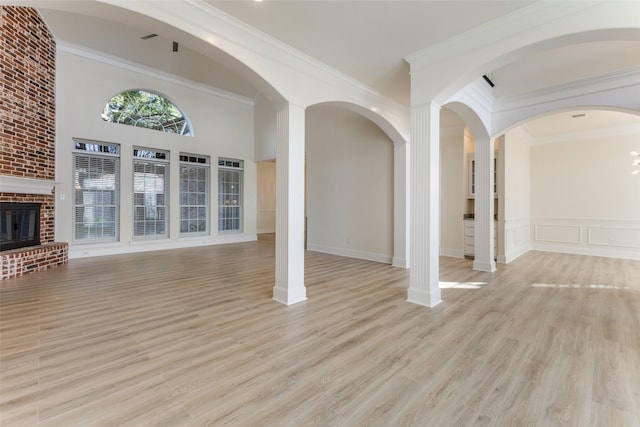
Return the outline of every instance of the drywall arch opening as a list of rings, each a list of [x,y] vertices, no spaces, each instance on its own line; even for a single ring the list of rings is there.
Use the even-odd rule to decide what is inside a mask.
[[[394,255],[394,145],[388,135],[379,126],[360,114],[335,103],[323,103],[306,108],[305,139],[306,153],[306,192],[307,248],[311,250],[387,263],[391,263]]]
[[[598,23],[594,21],[590,26],[598,28],[584,30],[584,25],[577,31],[567,32],[571,25],[563,25],[561,20],[555,23],[556,30],[533,34],[518,43],[514,41],[528,33],[521,30],[516,32],[512,43],[498,43],[486,41],[481,50],[471,44],[457,55],[466,57],[465,66],[462,70],[457,62],[446,65],[439,73],[450,73],[452,77],[447,81],[429,74],[428,70],[418,70],[414,73],[419,76],[419,81],[411,83],[418,89],[412,92],[413,103],[425,102],[427,98],[443,104],[459,91],[486,74],[496,86],[492,91],[496,97],[505,98],[522,95],[527,92],[562,85],[566,83],[610,74],[637,67],[633,59],[640,46],[640,27],[635,28],[627,26],[615,28],[614,20],[625,20],[624,16],[611,16],[611,23]],[[435,87],[427,82],[431,80],[441,82]],[[475,54],[475,50],[482,51],[482,56]],[[572,64],[579,64],[579,68],[572,68]]]
[[[509,128],[503,133],[501,146],[504,175],[503,191],[505,203],[499,217],[504,218],[505,240],[505,263],[531,249],[567,253],[638,259],[640,255],[640,207],[637,202],[640,186],[640,168],[633,164],[638,158],[631,153],[640,152],[640,115],[638,110],[587,107],[578,109],[563,109],[536,116]]]
[[[276,105],[284,103],[284,97],[259,73],[231,51],[227,51],[211,42],[208,33],[202,34],[189,27],[181,26],[179,18],[173,21],[162,16],[160,5],[127,4],[130,8],[120,7],[101,2],[54,2],[48,3],[32,2],[54,34],[59,49],[75,51],[88,51],[84,54],[100,54],[106,62],[113,56],[119,61],[126,60],[126,67],[147,69],[164,78],[178,77],[188,84],[200,84],[220,91],[220,95],[232,97],[239,96],[251,102],[259,93]],[[30,6],[28,0],[24,6]]]
[[[394,144],[405,144],[407,141],[406,129],[399,129],[392,124],[387,119],[377,112],[353,103],[341,101],[332,101],[316,104],[314,106],[322,106],[322,105],[339,107],[356,113],[368,119],[382,130]]]

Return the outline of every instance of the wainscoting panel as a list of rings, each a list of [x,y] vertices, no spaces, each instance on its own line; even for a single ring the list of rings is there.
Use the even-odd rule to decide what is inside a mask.
[[[532,218],[532,249],[546,251],[630,259],[640,259],[640,220],[597,219],[579,218]]]
[[[528,218],[522,219],[509,219],[505,221],[505,252],[504,257],[498,256],[498,262],[505,263],[509,263],[526,252],[531,249],[531,243],[530,222]]]
[[[568,243],[579,244],[581,241],[581,227],[577,225],[565,225],[543,224],[535,224],[535,230],[534,237],[535,241],[540,241],[560,243]]]
[[[616,227],[590,226],[588,229],[588,240],[590,245],[600,245],[633,248],[640,248],[640,228]]]

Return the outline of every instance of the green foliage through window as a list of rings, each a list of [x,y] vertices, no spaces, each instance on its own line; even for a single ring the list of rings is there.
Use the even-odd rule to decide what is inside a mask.
[[[193,135],[188,121],[180,109],[170,101],[158,94],[142,90],[130,90],[121,93],[111,98],[104,108],[102,119],[109,122],[147,128],[180,135]]]

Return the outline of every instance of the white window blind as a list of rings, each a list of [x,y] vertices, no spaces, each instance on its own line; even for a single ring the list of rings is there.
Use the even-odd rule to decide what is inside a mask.
[[[209,189],[209,158],[205,156],[201,156],[186,154],[180,154],[180,230],[181,234],[200,233],[202,234],[208,232],[208,223],[209,201],[208,197]]]
[[[73,164],[73,178],[74,184],[73,203],[74,207],[73,222],[74,241],[113,241],[118,239],[119,187],[119,146],[112,144],[98,143],[86,141],[74,141]]]
[[[243,181],[243,161],[230,159],[218,159],[218,229],[222,232],[237,232],[242,231]]]
[[[134,211],[133,224],[133,231],[134,237],[163,237],[168,235],[168,185],[169,157],[167,152],[151,149],[135,148],[133,152],[133,207]]]

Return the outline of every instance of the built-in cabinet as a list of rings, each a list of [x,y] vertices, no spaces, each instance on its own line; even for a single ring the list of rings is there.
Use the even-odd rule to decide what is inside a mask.
[[[476,182],[476,170],[475,153],[468,153],[468,198],[475,198]],[[497,173],[497,151],[494,154],[494,163],[493,176],[494,174],[493,189],[494,197],[497,197],[497,184],[498,180]]]
[[[468,218],[463,220],[464,232],[463,231],[464,241],[464,256],[467,258],[474,258],[475,254],[475,220],[472,218]],[[494,258],[497,257],[497,221],[494,221]]]

